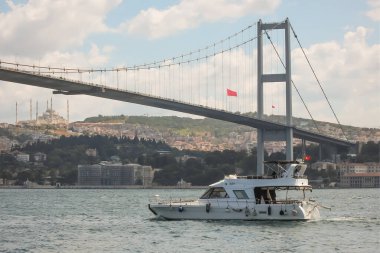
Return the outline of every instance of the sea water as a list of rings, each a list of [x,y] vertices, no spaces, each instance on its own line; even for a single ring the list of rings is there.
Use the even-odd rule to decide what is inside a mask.
[[[112,190],[43,189],[0,189],[0,252],[325,252],[380,252],[380,189],[332,189],[314,190],[312,196],[324,205],[331,207],[331,211],[321,208],[321,220],[306,222],[284,221],[172,221],[156,220],[147,207],[149,200],[158,194],[163,198],[196,198],[204,191],[191,189],[185,190],[124,189]]]

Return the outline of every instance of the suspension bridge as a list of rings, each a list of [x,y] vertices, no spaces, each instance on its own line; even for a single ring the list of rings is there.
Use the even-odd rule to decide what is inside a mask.
[[[96,68],[62,67],[0,60],[0,80],[52,89],[54,94],[73,95],[86,95],[138,104],[192,114],[231,122],[252,127],[257,129],[258,174],[263,171],[264,141],[286,141],[286,155],[288,160],[293,160],[293,138],[319,143],[348,148],[353,146],[352,142],[348,141],[338,119],[298,38],[288,19],[277,23],[267,23],[257,22],[219,41],[188,53],[158,61],[130,66],[121,66],[110,68]],[[291,53],[290,36],[292,32],[306,59],[319,86],[341,129],[340,138],[329,136],[321,132],[318,126],[291,76]],[[313,130],[305,130],[293,125],[292,117],[292,90],[296,91],[314,125]],[[271,122],[266,115],[273,114],[285,115],[284,122]]]

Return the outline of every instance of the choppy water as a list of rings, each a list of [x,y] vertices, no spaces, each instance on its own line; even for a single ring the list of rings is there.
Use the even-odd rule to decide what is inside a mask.
[[[58,189],[50,190],[23,189],[0,189],[0,252],[304,252],[379,252],[380,244],[380,189],[320,190],[313,190],[313,197],[327,206],[331,206],[333,211],[321,210],[321,220],[308,222],[218,221],[165,221],[152,219],[153,215],[147,208],[148,199],[157,194],[163,197],[197,197],[204,191],[200,190],[81,190]]]

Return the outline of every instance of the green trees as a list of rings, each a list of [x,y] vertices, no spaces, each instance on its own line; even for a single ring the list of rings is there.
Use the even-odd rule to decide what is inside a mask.
[[[378,143],[372,142],[374,141],[369,141],[367,144],[363,145],[360,151],[362,151],[358,154],[357,158],[357,162],[380,162],[380,142]]]
[[[138,163],[144,165],[149,165],[158,170],[153,181],[160,185],[174,185],[182,179],[195,185],[207,185],[221,179],[226,175],[232,174],[247,175],[256,174],[256,148],[248,155],[246,151],[236,151],[230,150],[207,152],[199,151],[179,150],[173,149],[161,141],[125,137],[121,138],[97,135],[93,136],[82,135],[69,137],[63,136],[48,143],[40,142],[29,144],[22,148],[18,147],[17,150],[33,155],[38,152],[46,153],[47,157],[46,161],[35,163],[32,159],[30,163],[17,162],[12,154],[0,154],[0,177],[4,180],[16,180],[19,185],[28,180],[41,183],[48,177],[54,184],[56,180],[63,184],[75,184],[77,179],[77,164],[94,164],[112,159],[110,157],[120,158],[121,163]],[[357,156],[357,162],[379,162],[379,143],[369,142],[361,147],[361,151]],[[306,174],[312,179],[320,177],[335,180],[335,171],[331,170],[321,172],[308,170]],[[312,163],[318,160],[319,147],[315,145],[309,145],[306,151],[312,158]],[[270,155],[265,154],[264,160],[285,160],[285,154],[278,152]],[[295,158],[302,158],[301,147],[297,146],[294,150]],[[330,152],[326,149],[322,149],[322,155],[327,158]],[[88,149],[96,150],[96,155],[87,153]]]
[[[3,182],[1,183],[5,184],[6,182],[6,180],[11,180],[12,178],[12,174],[16,171],[17,167],[17,162],[15,158],[12,155],[8,154],[0,154],[0,176],[3,180]]]
[[[169,146],[161,141],[157,142],[153,140],[123,138],[95,135],[97,136],[84,136],[61,137],[48,143],[40,142],[29,144],[22,148],[16,149],[31,155],[41,152],[47,155],[47,159],[42,163],[35,164],[32,159],[30,163],[19,163],[11,154],[0,154],[0,177],[6,180],[17,180],[17,184],[21,184],[27,180],[42,183],[44,179],[49,179],[52,184],[59,181],[60,183],[72,185],[76,183],[77,179],[77,168],[78,164],[95,164],[101,161],[108,161],[113,156],[119,157],[123,163],[134,163],[141,162],[145,165],[156,164],[154,165],[164,166],[171,163],[162,160],[168,158],[163,158],[156,155],[156,159],[151,159],[157,154],[157,150],[171,150]],[[96,149],[96,156],[86,154],[87,149]]]

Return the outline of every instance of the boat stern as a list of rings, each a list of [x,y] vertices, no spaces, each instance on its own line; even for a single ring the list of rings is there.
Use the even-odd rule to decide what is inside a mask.
[[[305,220],[312,220],[319,219],[320,217],[319,207],[318,203],[309,201],[302,201],[299,207],[300,210]]]

